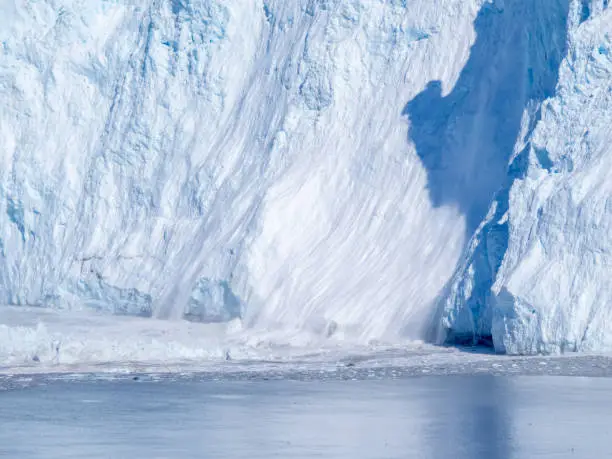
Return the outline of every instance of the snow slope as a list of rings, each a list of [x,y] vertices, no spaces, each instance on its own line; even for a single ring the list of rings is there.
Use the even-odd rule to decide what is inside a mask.
[[[140,2],[64,0],[0,0],[0,303],[77,310],[85,307],[115,314],[221,323],[238,318],[254,333],[271,333],[295,343],[305,336],[362,343],[422,338],[434,320],[437,341],[492,338],[496,349],[513,353],[610,347],[606,328],[611,292],[605,273],[609,262],[605,112],[608,93],[610,11],[605,0],[528,2],[521,0],[144,0]]]

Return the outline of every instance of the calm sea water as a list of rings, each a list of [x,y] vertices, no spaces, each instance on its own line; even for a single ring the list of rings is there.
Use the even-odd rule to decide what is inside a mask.
[[[40,458],[314,458],[411,458],[428,459],[593,458],[612,457],[612,379],[567,377],[430,376],[378,381],[299,381],[283,380],[227,381],[195,380],[179,381],[57,381],[0,392],[0,456],[19,459]]]

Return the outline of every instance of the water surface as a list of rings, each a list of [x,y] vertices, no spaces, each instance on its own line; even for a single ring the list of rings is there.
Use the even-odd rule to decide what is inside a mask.
[[[563,377],[429,376],[382,380],[339,381],[253,380],[249,381],[179,380],[146,381],[138,380],[54,381],[19,389],[0,391],[0,456],[14,458],[288,458],[415,458],[424,459],[589,458],[612,457],[612,379]]]

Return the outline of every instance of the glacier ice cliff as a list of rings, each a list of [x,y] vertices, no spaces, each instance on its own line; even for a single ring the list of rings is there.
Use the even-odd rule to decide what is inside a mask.
[[[535,91],[526,106],[503,187],[497,192],[486,216],[472,237],[465,260],[458,269],[442,302],[443,318],[438,340],[453,338],[466,341],[490,340],[498,352],[522,354],[610,349],[611,340],[610,315],[612,310],[610,226],[612,222],[611,180],[608,163],[612,154],[608,124],[612,91],[612,58],[610,54],[610,28],[612,13],[607,2],[570,2],[565,11],[554,11],[547,3],[546,20],[559,29],[545,32],[550,45],[539,61],[542,65],[543,85],[534,87],[530,78],[530,91]],[[563,38],[563,15],[567,15],[567,39]],[[544,43],[540,37],[530,34],[541,47]],[[537,30],[545,30],[541,21]]]
[[[524,353],[612,348],[612,327],[606,326],[612,310],[609,165],[609,115],[612,11],[605,0],[414,0],[162,0],[85,2],[78,0],[1,0],[0,13],[0,304],[68,309],[90,308],[116,314],[210,322],[241,320],[247,328],[362,342],[422,337],[432,329],[437,342],[491,342],[499,352]]]

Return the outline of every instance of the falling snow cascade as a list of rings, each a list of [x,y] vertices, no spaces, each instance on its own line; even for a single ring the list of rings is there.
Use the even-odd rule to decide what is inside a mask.
[[[127,316],[179,320],[238,328],[251,337],[277,333],[294,343],[326,340],[356,343],[431,338],[438,342],[485,342],[508,354],[612,349],[612,281],[612,201],[610,117],[612,69],[612,10],[605,1],[443,0],[394,1],[338,0],[255,0],[39,1],[0,1],[0,302],[10,307],[65,310],[68,315],[90,310]],[[0,324],[0,343],[54,341],[44,329]]]

